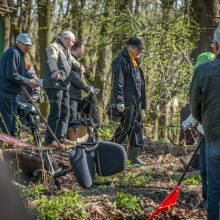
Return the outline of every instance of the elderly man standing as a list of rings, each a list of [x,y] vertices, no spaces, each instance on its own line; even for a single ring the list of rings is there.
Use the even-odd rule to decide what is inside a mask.
[[[16,134],[15,118],[16,114],[16,99],[17,95],[21,92],[22,88],[21,86],[29,86],[30,88],[34,88],[38,86],[38,82],[34,79],[31,79],[32,76],[28,75],[26,71],[25,64],[24,55],[29,52],[32,44],[31,39],[28,34],[24,33],[20,33],[16,38],[16,44],[5,51],[0,61],[0,85],[1,83],[0,90],[0,111],[1,117],[0,122],[0,126],[3,132],[15,136]]]
[[[207,192],[208,210],[208,220],[220,220],[220,106],[219,102],[220,98],[220,35],[220,27],[215,30],[214,34],[213,49],[216,59],[212,61],[199,66],[196,70],[190,86],[190,103],[191,111],[193,116],[197,121],[203,125],[204,130],[204,134],[206,142],[206,161],[208,184]]]
[[[46,52],[46,58],[44,78],[43,85],[49,99],[50,103],[50,112],[48,118],[48,123],[51,128],[56,135],[59,141],[63,144],[70,145],[74,143],[66,138],[66,134],[68,125],[69,115],[69,84],[66,79],[68,78],[71,71],[73,61],[69,50],[73,45],[75,41],[75,37],[73,33],[69,31],[64,31],[61,35],[57,40],[47,47]],[[56,143],[51,135],[47,129],[45,137],[45,145],[56,145]]]
[[[117,129],[112,140],[117,143],[122,144],[127,137],[129,142],[130,148],[130,153],[129,158],[133,164],[143,165],[142,161],[139,158],[140,153],[143,142],[142,127],[142,118],[141,116],[142,112],[141,110],[146,108],[145,91],[145,85],[144,76],[138,58],[141,54],[144,48],[140,39],[135,37],[131,37],[127,42],[127,47],[123,49],[113,62],[112,66],[113,80],[112,101],[112,105],[115,105],[117,109],[121,114],[121,124]]]

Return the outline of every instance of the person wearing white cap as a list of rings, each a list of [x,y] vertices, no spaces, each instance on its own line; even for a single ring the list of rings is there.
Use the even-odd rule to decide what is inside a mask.
[[[15,118],[16,114],[16,99],[17,95],[21,92],[22,88],[21,86],[28,86],[34,88],[38,86],[38,82],[30,77],[32,76],[27,74],[26,70],[25,65],[24,55],[30,50],[32,44],[31,39],[29,35],[25,33],[22,33],[16,36],[16,44],[11,47],[5,51],[0,60],[0,85],[1,83],[0,92],[0,125],[2,132],[15,136],[16,134]]]

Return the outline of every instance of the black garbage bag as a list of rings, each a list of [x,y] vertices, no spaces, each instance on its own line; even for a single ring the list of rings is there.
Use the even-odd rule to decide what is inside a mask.
[[[100,127],[100,117],[97,105],[97,102],[95,96],[91,94],[88,95],[88,96],[83,99],[82,100],[80,104],[80,110],[82,117],[82,118],[86,118],[88,123],[94,128],[96,128],[96,129]]]

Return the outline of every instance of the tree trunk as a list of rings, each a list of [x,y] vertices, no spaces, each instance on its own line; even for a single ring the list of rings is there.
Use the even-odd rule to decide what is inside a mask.
[[[164,94],[161,96],[161,100],[159,103],[159,108],[160,114],[158,118],[158,139],[163,139],[167,137],[166,130],[166,105],[168,101],[167,92],[165,87],[163,86],[162,85],[163,91],[161,94]],[[170,12],[173,6],[175,0],[162,0],[162,12],[163,28],[167,31],[168,31],[170,27],[169,26]],[[163,72],[160,74],[164,74]],[[163,37],[166,38],[166,36]],[[166,41],[166,39],[163,40]],[[165,71],[166,73],[166,70]]]
[[[8,47],[9,49],[10,43],[10,39],[11,25],[10,27],[11,23],[10,13],[5,13],[7,14],[4,14],[3,20],[4,32],[4,36],[3,34],[4,38],[3,45],[5,51]],[[8,6],[8,1],[6,0],[2,0],[2,5],[6,7],[6,9],[9,5]]]
[[[159,140],[163,139],[167,137],[166,130],[166,101],[161,101],[159,105],[159,109],[160,113],[158,119],[158,138]]]
[[[109,72],[106,67],[107,47],[105,44],[105,42],[107,31],[107,24],[104,22],[101,28],[100,33],[100,40],[99,38],[100,45],[99,43],[97,58],[98,56],[95,72],[94,82],[94,86],[100,89],[100,91],[98,95],[97,96],[98,102],[100,109],[104,110],[105,109],[110,95],[109,92],[107,95],[106,90],[106,86],[108,86],[107,81],[107,77],[108,79]],[[109,6],[111,2],[112,1],[107,1],[105,4],[105,10],[103,15],[106,19],[109,15]],[[99,114],[102,116],[101,119],[103,119],[103,115],[104,114]]]
[[[200,30],[198,44],[197,48],[193,51],[192,56],[196,61],[196,59],[199,54],[204,52],[211,51],[212,51],[211,45],[213,38],[213,33],[216,28],[218,24],[216,18],[217,17],[219,16],[219,12],[218,7],[219,1],[217,0],[192,0],[191,5],[190,15],[194,21],[198,24]]]
[[[130,17],[129,9],[130,9],[131,4],[131,0],[116,0],[115,3],[115,16],[116,18],[114,24],[115,22],[115,27],[120,26],[124,26],[121,24],[126,23],[128,17]],[[125,44],[125,42],[128,37],[124,31],[120,31],[122,32],[115,32],[113,37],[112,40],[112,51],[113,57],[118,54],[118,53]],[[118,15],[124,15],[122,16],[118,17],[120,16]],[[120,21],[118,20],[120,17]]]
[[[39,47],[40,67],[40,78],[42,78],[44,73],[45,55],[45,50],[48,45],[50,42],[50,33],[51,21],[52,13],[50,0],[42,0],[38,1],[38,19],[39,29],[38,33]],[[41,113],[42,113],[44,117],[46,117],[48,112],[48,102],[44,102],[41,106]]]

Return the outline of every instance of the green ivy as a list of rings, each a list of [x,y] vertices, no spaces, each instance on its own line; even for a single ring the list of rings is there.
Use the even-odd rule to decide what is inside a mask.
[[[65,194],[57,196],[51,196],[50,199],[49,199],[45,197],[38,199],[36,204],[37,206],[37,211],[42,218],[56,220],[62,219],[63,220],[71,219],[72,220],[85,220],[86,218],[86,213],[84,205],[81,201],[81,197],[75,192],[69,192]]]
[[[27,197],[34,199],[40,198],[41,196],[45,194],[48,189],[48,188],[43,185],[39,184],[39,185],[34,186],[30,188],[26,188],[20,187],[20,191]]]
[[[192,185],[197,185],[201,184],[201,180],[202,181],[200,174],[199,176],[193,177],[195,176],[187,178],[183,181],[186,183]]]
[[[117,208],[122,210],[125,216],[128,216],[133,215],[137,216],[141,214],[141,208],[138,202],[139,200],[140,199],[136,197],[129,194],[125,194],[125,193],[118,192],[116,195],[116,198],[114,202],[114,206]]]

